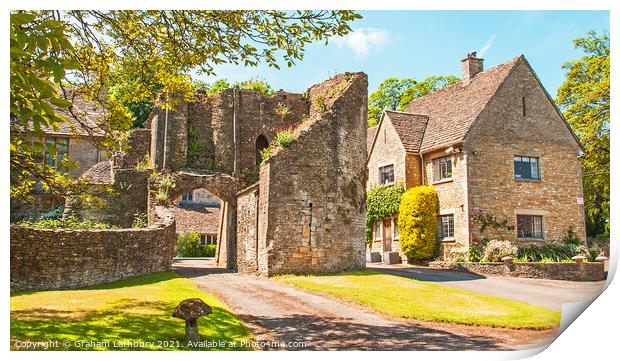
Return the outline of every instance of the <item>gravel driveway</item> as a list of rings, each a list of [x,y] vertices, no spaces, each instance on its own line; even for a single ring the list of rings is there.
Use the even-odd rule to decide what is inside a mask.
[[[260,349],[323,350],[511,350],[537,347],[552,340],[558,329],[540,331],[530,330],[518,330],[445,324],[396,319],[376,314],[358,305],[345,303],[328,296],[315,294],[274,280],[231,273],[224,269],[215,267],[212,260],[186,260],[175,260],[173,268],[176,272],[191,279],[201,289],[215,294],[237,313],[253,331]]]

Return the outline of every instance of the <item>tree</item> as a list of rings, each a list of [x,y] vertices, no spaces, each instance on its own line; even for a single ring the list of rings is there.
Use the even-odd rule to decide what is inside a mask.
[[[396,110],[399,106],[401,98],[406,89],[416,84],[415,79],[406,78],[402,79],[394,78],[387,78],[378,86],[377,90],[370,95],[368,99],[368,120],[369,126],[376,125],[380,119],[381,113],[385,110]]]
[[[580,59],[567,62],[562,66],[566,73],[566,79],[559,89],[556,101],[563,112],[564,116],[582,143],[585,153],[582,160],[584,195],[587,229],[588,234],[593,235],[604,234],[609,236],[610,184],[610,57],[609,36],[605,34],[600,35],[591,30],[587,35],[574,40],[574,47],[582,50],[584,54]]]
[[[105,136],[96,140],[98,147],[110,151],[120,148],[127,130],[132,126],[137,115],[148,111],[148,103],[160,92],[179,95],[188,99],[193,95],[191,74],[213,74],[215,64],[228,63],[255,66],[262,62],[278,69],[282,61],[290,67],[303,58],[305,46],[309,43],[347,34],[351,30],[348,23],[362,17],[353,11],[90,11],[12,11],[10,19],[11,173],[11,198],[27,198],[37,182],[46,190],[63,194],[70,190],[79,193],[84,189],[66,174],[48,167],[37,159],[43,148],[41,127],[53,127],[70,120],[58,113],[58,107],[71,111],[71,120],[94,134],[101,133]],[[73,110],[72,101],[76,97],[100,104],[105,112],[94,127]],[[164,107],[173,107],[176,97],[167,97]]]
[[[409,258],[415,260],[424,260],[433,258],[436,254],[439,246],[437,230],[437,216],[439,208],[438,196],[436,190],[431,186],[416,186],[406,191],[402,196],[399,208],[398,228],[400,233],[400,238],[401,248],[404,254]]]
[[[459,78],[451,75],[449,76],[431,76],[426,78],[420,82],[410,78],[405,78],[401,79],[395,78],[387,78],[380,84],[376,91],[369,96],[368,117],[368,122],[369,126],[373,126],[377,124],[380,119],[383,110],[396,110],[403,111],[413,99],[423,96],[429,93],[458,82]]]

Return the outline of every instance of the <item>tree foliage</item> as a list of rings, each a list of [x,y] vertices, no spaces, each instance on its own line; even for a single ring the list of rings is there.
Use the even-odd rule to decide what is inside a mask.
[[[402,196],[405,191],[403,184],[395,184],[390,186],[380,186],[374,187],[367,192],[367,199],[366,203],[367,207],[366,220],[366,231],[367,241],[372,241],[372,237],[373,225],[380,220],[397,215]]]
[[[436,190],[431,186],[416,186],[406,191],[402,197],[399,208],[398,229],[399,227],[401,249],[408,258],[415,260],[424,260],[433,258],[436,254],[439,246],[437,224],[437,216],[439,208],[438,196]]]
[[[585,54],[579,59],[567,62],[563,65],[566,75],[565,81],[559,89],[556,101],[562,110],[566,119],[582,143],[585,153],[582,158],[583,180],[587,227],[588,234],[593,235],[604,234],[609,235],[610,183],[610,51],[609,36],[590,31],[587,35],[574,40],[574,46]]]
[[[451,76],[430,76],[419,82],[414,79],[408,78],[399,79],[397,78],[387,78],[380,84],[376,91],[369,96],[368,105],[368,122],[369,126],[373,126],[377,124],[380,119],[383,110],[396,110],[403,111],[413,99],[423,96],[431,92],[453,84],[459,81],[458,77]]]
[[[60,107],[71,112],[71,121],[93,134],[104,134],[99,138],[94,138],[98,147],[109,151],[121,148],[127,130],[136,125],[135,120],[149,111],[150,103],[159,92],[174,94],[190,99],[193,94],[191,74],[213,74],[215,65],[225,63],[255,66],[262,62],[277,69],[283,61],[288,67],[303,59],[305,46],[312,42],[321,41],[350,32],[349,22],[362,17],[351,11],[128,11],[77,10],[73,11],[12,11],[10,19],[11,177],[11,198],[27,198],[36,184],[41,184],[48,191],[59,193],[80,193],[85,189],[65,173],[46,166],[37,158],[43,152],[41,127],[55,127],[70,120],[57,112]],[[76,97],[99,104],[104,111],[96,125],[91,124],[72,106]],[[167,97],[164,107],[173,107],[177,97]]]

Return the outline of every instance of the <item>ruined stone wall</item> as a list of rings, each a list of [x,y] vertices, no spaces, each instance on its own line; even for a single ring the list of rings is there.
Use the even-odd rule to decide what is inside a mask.
[[[365,199],[366,177],[367,79],[364,73],[345,73],[314,86],[309,91],[312,109],[309,119],[295,130],[297,138],[288,148],[277,151],[261,166],[259,212],[259,270],[262,274],[330,272],[348,269],[357,269],[365,267]],[[260,247],[265,247],[265,257],[262,264]]]
[[[239,193],[237,200],[237,268],[239,272],[247,274],[258,274],[258,215],[259,197],[258,184],[246,189]]]
[[[478,119],[477,124],[466,138],[467,150],[470,155],[469,178],[470,205],[473,210],[482,210],[516,226],[516,214],[534,214],[543,216],[543,237],[548,240],[558,240],[564,237],[571,226],[581,238],[585,238],[584,212],[583,205],[577,201],[583,197],[581,167],[578,157],[579,147],[568,129],[525,62],[519,62]],[[519,180],[514,178],[513,156],[539,157],[541,180]],[[517,240],[517,229],[502,236],[511,241]],[[472,237],[482,238],[476,227],[472,227]],[[525,100],[525,115],[523,115],[523,96]]]
[[[171,266],[176,240],[174,220],[169,215],[161,214],[162,223],[143,229],[77,230],[55,229],[38,229],[26,228],[14,225],[10,229],[10,283],[12,291],[64,289],[74,289],[111,282],[135,276],[168,270]]]

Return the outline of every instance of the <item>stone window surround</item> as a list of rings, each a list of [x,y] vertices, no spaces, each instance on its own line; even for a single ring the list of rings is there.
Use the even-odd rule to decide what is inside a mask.
[[[512,173],[513,173],[512,177],[514,181],[523,182],[543,182],[542,162],[542,158],[539,152],[534,152],[533,154],[527,155],[518,155],[517,153],[513,154],[512,159]],[[538,179],[526,178],[520,178],[516,177],[516,171],[514,168],[514,157],[536,158],[538,162]]]
[[[516,239],[520,241],[545,241],[545,236],[544,217],[550,213],[544,210],[538,209],[515,209],[514,211],[515,223],[518,215],[541,216],[542,220],[541,228],[542,238],[523,238],[518,236],[518,230],[516,225],[515,227],[515,232],[517,232]]]
[[[454,220],[454,217],[456,213],[456,209],[454,208],[447,208],[443,209],[440,209],[438,213],[438,220],[440,216],[448,215],[452,215]],[[456,232],[456,227],[457,226],[453,225],[453,235],[452,237],[448,237],[440,238],[440,242],[455,242],[457,238],[453,237]]]
[[[382,186],[388,186],[396,184],[396,180],[395,167],[396,162],[392,161],[383,163],[377,165],[377,176],[378,176],[377,180],[379,185]],[[381,169],[388,166],[392,166],[392,176],[393,180],[392,182],[382,183],[381,180]]]
[[[452,182],[453,180],[454,164],[454,160],[452,154],[447,154],[449,155],[439,155],[430,159],[429,161],[431,166],[431,183],[432,185],[445,183]],[[444,178],[435,180],[433,180],[435,176],[435,160],[442,158],[447,158],[449,157],[450,159],[451,167],[452,171],[452,175],[448,178]]]

